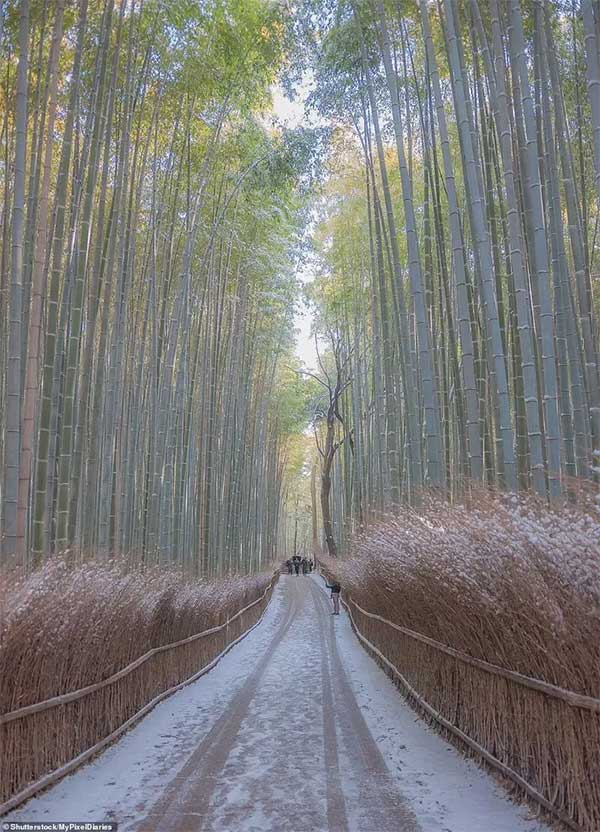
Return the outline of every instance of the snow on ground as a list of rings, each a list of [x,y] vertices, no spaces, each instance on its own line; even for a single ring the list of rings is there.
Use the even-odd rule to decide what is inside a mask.
[[[120,832],[132,828],[129,818],[137,816],[137,809],[154,799],[183,766],[198,742],[208,733],[213,722],[227,710],[230,701],[271,641],[282,613],[282,593],[275,591],[262,623],[234,648],[205,676],[160,703],[122,738],[91,762],[65,778],[55,786],[7,815],[3,820],[118,820]]]
[[[426,832],[544,832],[549,828],[528,816],[528,810],[511,803],[491,776],[463,757],[413,713],[389,679],[358,644],[345,614],[331,619],[313,581],[324,587],[321,578],[283,578],[262,623],[208,674],[159,705],[127,735],[93,761],[3,820],[118,820],[120,831],[171,829],[209,829],[215,832],[327,832],[382,832],[377,813],[388,812],[394,830]],[[290,602],[297,611],[291,626],[285,627]],[[364,778],[364,766],[372,766],[371,778]],[[194,800],[204,804],[196,813]],[[176,814],[177,824],[168,820]]]
[[[353,632],[348,615],[343,612],[337,623],[337,643],[355,695],[369,728],[379,747],[389,768],[397,777],[417,816],[423,832],[539,832],[548,832],[550,826],[532,818],[529,808],[513,804],[491,775],[477,766],[473,760],[464,757],[438,734],[409,707],[391,680],[360,645]],[[314,574],[314,578],[324,587],[323,581]]]

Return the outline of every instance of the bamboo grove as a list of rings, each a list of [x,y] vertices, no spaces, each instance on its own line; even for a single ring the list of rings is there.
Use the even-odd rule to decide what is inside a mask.
[[[295,400],[286,393],[285,361],[293,346],[291,337],[295,290],[294,263],[301,226],[301,153],[293,136],[267,128],[261,115],[285,55],[285,31],[279,7],[255,0],[192,4],[180,0],[24,0],[2,5],[0,21],[0,257],[2,304],[0,322],[3,559],[6,564],[32,567],[52,552],[125,557],[136,563],[175,564],[190,575],[253,570],[272,559],[278,537],[287,436],[298,428]]]
[[[332,511],[340,538],[391,505],[416,502],[424,486],[452,498],[470,484],[536,492],[553,501],[596,477],[600,435],[597,280],[600,269],[600,6],[597,1],[443,0],[436,2],[357,0],[323,12],[311,35],[316,65],[312,105],[336,126],[335,146],[317,234],[322,271],[311,290],[325,340],[337,345],[343,392],[334,431],[340,439],[333,463]]]

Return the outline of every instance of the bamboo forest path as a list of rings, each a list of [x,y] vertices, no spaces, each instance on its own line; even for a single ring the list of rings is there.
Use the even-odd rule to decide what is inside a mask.
[[[356,642],[346,616],[332,617],[327,596],[314,576],[282,577],[263,622],[205,677],[166,700],[125,737],[96,760],[4,820],[116,820],[121,832],[338,832],[507,832],[540,832],[547,827],[527,817],[527,810],[509,803],[492,779],[466,760],[415,717],[392,684]]]

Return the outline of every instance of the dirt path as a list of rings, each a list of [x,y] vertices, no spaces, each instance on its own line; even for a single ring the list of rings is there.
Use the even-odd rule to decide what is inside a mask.
[[[355,832],[375,829],[379,832],[419,832],[420,828],[398,789],[360,711],[337,650],[334,628],[339,621],[331,616],[326,597],[310,578],[301,576],[283,579],[284,611],[269,646],[234,697],[230,706],[198,745],[189,758],[136,828],[141,832],[282,832]]]

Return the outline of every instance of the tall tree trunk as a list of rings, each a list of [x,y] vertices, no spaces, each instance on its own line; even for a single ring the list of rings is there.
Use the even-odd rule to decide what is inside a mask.
[[[40,349],[43,305],[46,288],[47,273],[45,269],[47,249],[49,191],[53,157],[57,91],[58,87],[58,59],[63,30],[65,0],[57,0],[56,12],[48,67],[49,93],[47,135],[39,209],[35,241],[31,295],[31,312],[29,318],[29,326],[22,425],[22,434],[17,525],[17,543],[20,559],[26,558],[31,475],[34,449],[34,438],[39,386]]]
[[[459,204],[445,112],[426,2],[422,0],[420,4],[422,24],[435,102],[445,174],[445,180],[450,216],[450,224],[453,260],[453,273],[455,282],[458,310],[458,320],[461,348],[461,363],[467,410],[467,427],[470,473],[475,481],[483,481],[483,463],[479,419],[479,407],[474,356],[474,350],[467,285],[466,260],[463,243],[463,236]]]
[[[462,162],[477,269],[479,273],[491,355],[488,360],[494,387],[492,391],[498,402],[499,419],[498,430],[503,468],[504,485],[513,492],[517,489],[517,477],[513,428],[511,418],[507,365],[499,319],[494,275],[493,258],[488,230],[485,223],[486,209],[482,185],[482,176],[478,153],[473,141],[474,128],[457,39],[458,38],[452,0],[444,0],[446,12],[447,46],[461,147]]]
[[[422,268],[414,207],[412,182],[405,156],[403,130],[397,80],[392,63],[389,37],[383,0],[377,0],[378,20],[381,37],[381,48],[387,82],[390,93],[397,154],[399,163],[403,197],[405,228],[408,247],[408,264],[416,322],[419,356],[420,375],[425,415],[425,437],[428,481],[435,486],[445,486],[442,464],[441,423],[437,384],[434,370],[430,340],[430,335],[425,308]]]
[[[6,386],[6,412],[4,420],[4,460],[2,502],[2,526],[3,530],[2,549],[4,561],[9,566],[20,568],[25,565],[23,547],[18,545],[17,510],[19,479],[19,466],[21,439],[21,387],[23,247],[27,135],[27,88],[29,36],[29,0],[21,0],[19,10],[19,52],[15,123],[15,166],[13,198],[13,215],[11,275],[9,310],[9,330]]]

